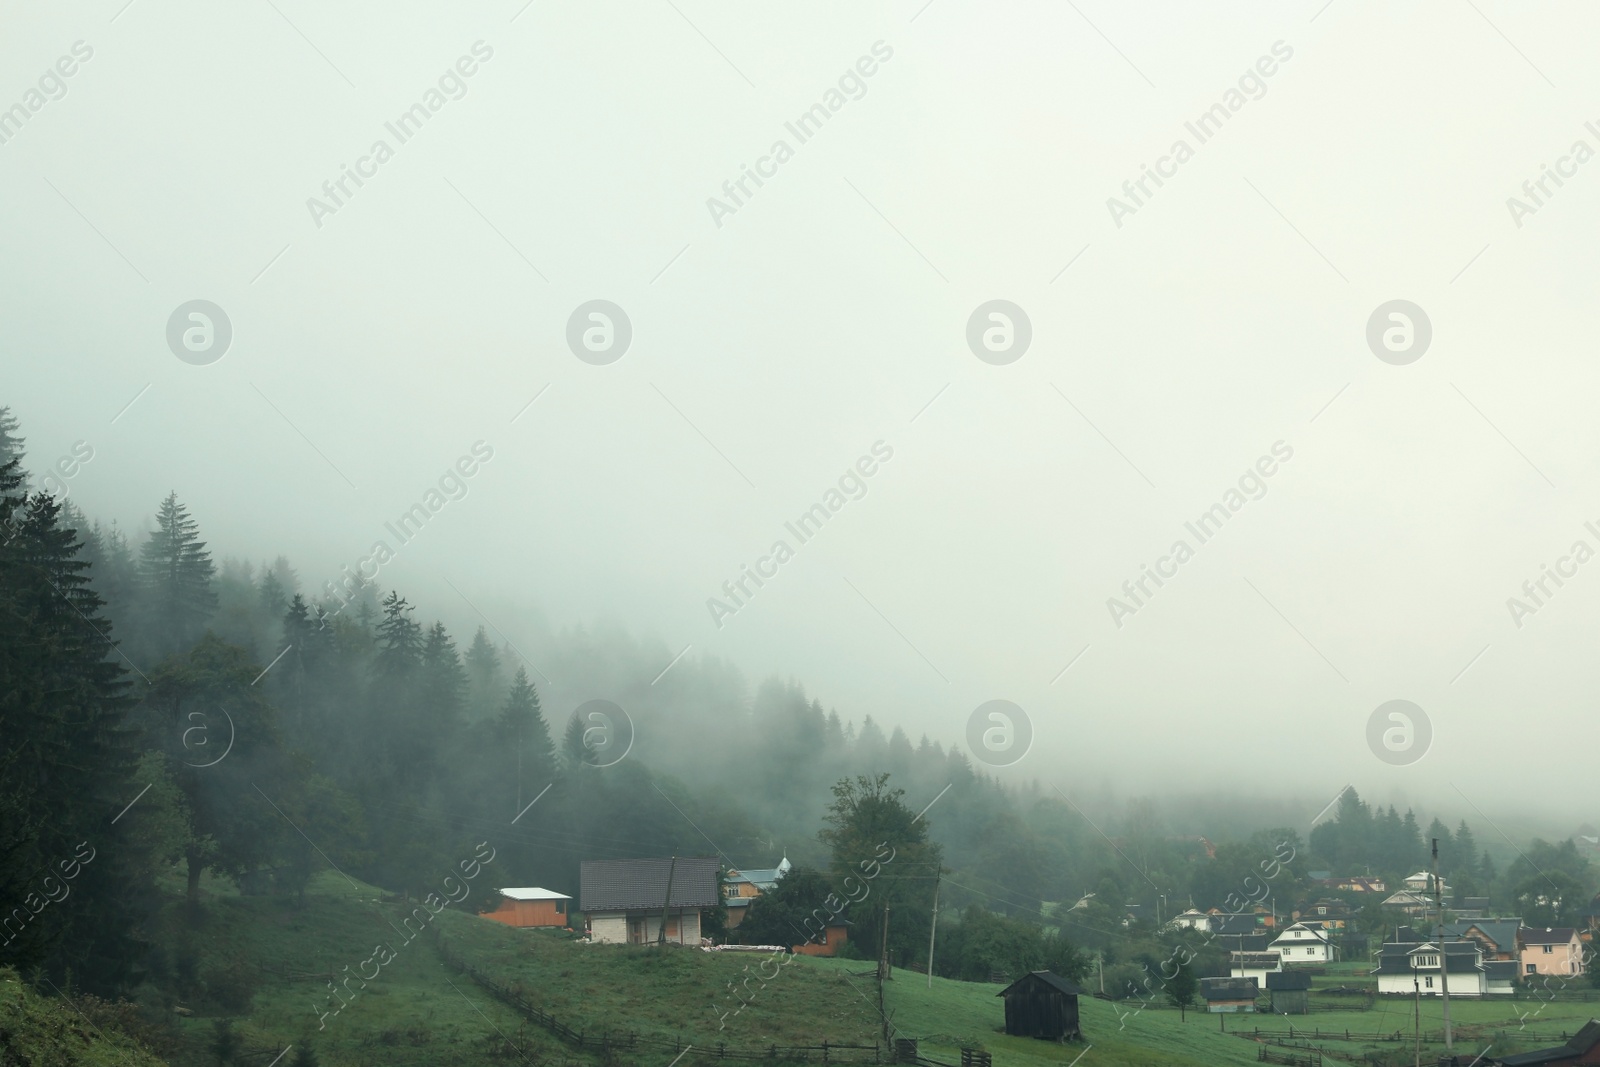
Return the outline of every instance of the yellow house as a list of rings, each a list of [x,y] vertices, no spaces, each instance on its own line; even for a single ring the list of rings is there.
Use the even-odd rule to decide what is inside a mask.
[[[771,891],[787,872],[792,868],[785,855],[777,868],[767,869],[757,869],[729,870],[724,883],[724,903],[727,909],[727,925],[730,930],[739,925],[743,920],[750,904],[765,892]]]

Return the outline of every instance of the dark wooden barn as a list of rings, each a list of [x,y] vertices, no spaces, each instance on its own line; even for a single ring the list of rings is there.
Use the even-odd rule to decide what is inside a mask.
[[[1281,1014],[1307,1014],[1309,1010],[1309,991],[1311,987],[1311,975],[1303,971],[1270,972],[1266,976],[1266,985],[1269,995],[1271,1012]]]
[[[1080,1038],[1078,996],[1088,991],[1048,971],[1034,971],[1017,980],[996,995],[1004,998],[1006,1034],[1058,1041]]]

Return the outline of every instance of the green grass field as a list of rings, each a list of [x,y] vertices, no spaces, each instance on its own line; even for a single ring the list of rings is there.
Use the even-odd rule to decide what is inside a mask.
[[[204,915],[195,925],[173,892],[156,934],[174,957],[185,948],[201,980],[226,990],[229,973],[254,996],[230,1006],[214,994],[187,1005],[193,1016],[167,1012],[177,1049],[166,1056],[177,1067],[216,1063],[208,1050],[217,1018],[232,1018],[250,1062],[264,1065],[289,1045],[310,1044],[325,1067],[410,1067],[546,1061],[578,1067],[603,1067],[600,1051],[581,1052],[517,1012],[446,963],[438,945],[584,1035],[636,1033],[646,1044],[620,1054],[623,1062],[667,1067],[680,1043],[702,1050],[879,1043],[883,1032],[871,962],[795,957],[778,970],[765,954],[585,945],[557,932],[513,929],[463,912],[446,911],[431,919],[428,931],[408,942],[400,928],[409,908],[381,901],[381,892],[329,872],[314,879],[304,904],[276,897],[242,897],[226,882],[205,881]],[[1240,1032],[1295,1030],[1334,1058],[1366,1063],[1372,1053],[1409,1063],[1411,1042],[1345,1041],[1343,1032],[1412,1034],[1414,1007],[1408,998],[1384,998],[1365,1011],[1321,1010],[1305,1016],[1181,1014],[1169,1005],[1079,998],[1084,1042],[1060,1044],[1006,1036],[998,985],[933,978],[902,969],[884,989],[891,1036],[918,1038],[922,1055],[954,1064],[963,1046],[987,1049],[1001,1067],[1099,1067],[1211,1067],[1257,1063],[1258,1044]],[[1557,1044],[1600,1010],[1600,1004],[1517,999],[1452,1001],[1458,1052],[1475,1054],[1491,1044],[1497,1055]],[[1314,989],[1370,985],[1369,964],[1339,963],[1314,980]],[[396,953],[373,979],[352,978],[333,1001],[326,976],[356,976],[381,942]],[[1436,999],[1421,1004],[1424,1034],[1441,1030],[1441,1005]],[[0,1011],[39,1011],[18,993]],[[1424,1043],[1424,1056],[1443,1051],[1436,1041]]]

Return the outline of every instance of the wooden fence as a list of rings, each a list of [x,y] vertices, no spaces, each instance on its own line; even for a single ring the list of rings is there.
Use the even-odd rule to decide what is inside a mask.
[[[1289,1040],[1298,1039],[1314,1041],[1340,1040],[1344,1041],[1385,1042],[1413,1041],[1417,1038],[1415,1032],[1399,1030],[1384,1033],[1349,1030],[1331,1030],[1319,1028],[1304,1029],[1291,1027],[1287,1030],[1239,1029],[1229,1029],[1235,1036],[1255,1038],[1263,1040]],[[1423,1042],[1443,1042],[1443,1030],[1422,1033]]]

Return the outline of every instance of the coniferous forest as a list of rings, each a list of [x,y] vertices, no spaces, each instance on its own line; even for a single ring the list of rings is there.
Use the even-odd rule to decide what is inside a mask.
[[[1462,820],[1454,828],[1345,794],[1309,835],[1278,826],[1280,811],[1219,797],[1180,804],[1119,797],[1088,767],[1058,776],[1080,794],[982,774],[962,750],[863,715],[848,720],[790,680],[768,679],[751,689],[729,663],[687,660],[657,687],[657,652],[616,629],[569,628],[551,637],[534,664],[484,626],[456,634],[397,590],[365,586],[344,606],[308,594],[289,558],[254,564],[222,555],[176,492],[154,503],[148,531],[138,536],[31,486],[23,426],[0,412],[0,899],[8,903],[0,963],[62,988],[166,1010],[196,979],[153,919],[167,905],[204,915],[210,886],[300,903],[313,876],[335,870],[405,900],[426,894],[458,858],[492,842],[496,885],[543,885],[576,894],[581,860],[666,855],[719,856],[723,867],[795,865],[780,891],[760,903],[737,938],[778,939],[829,892],[829,866],[869,845],[854,817],[867,799],[894,815],[908,853],[895,871],[888,957],[904,965],[924,960],[936,890],[946,938],[936,973],[978,981],[995,972],[1045,966],[1081,979],[1095,956],[1114,986],[1165,954],[1159,920],[1187,907],[1238,910],[1238,888],[1270,853],[1285,859],[1272,906],[1284,912],[1325,890],[1310,884],[1315,868],[1402,877],[1429,861],[1425,841],[1436,838],[1455,895],[1482,895],[1544,923],[1576,922],[1596,887],[1596,873],[1571,840],[1495,849]],[[629,746],[618,758],[598,760],[575,702],[549,706],[544,671],[584,681],[565,688],[614,701],[632,722]],[[873,946],[882,933],[874,912],[856,917],[858,942]],[[1197,968],[1225,974],[1220,948],[1196,945]],[[1360,918],[1377,931],[1387,920],[1371,907]]]

